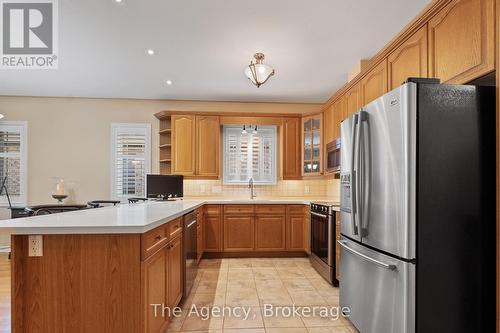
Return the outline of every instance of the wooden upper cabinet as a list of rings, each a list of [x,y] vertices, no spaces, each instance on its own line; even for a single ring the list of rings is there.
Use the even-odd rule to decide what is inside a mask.
[[[389,91],[399,86],[410,77],[428,77],[428,62],[427,54],[428,50],[427,45],[427,26],[424,26],[416,32],[402,44],[390,53],[388,57],[388,63],[387,67],[388,73],[388,83]]]
[[[325,110],[323,114],[324,144],[325,145],[335,139],[334,126],[334,109],[332,104],[328,109]]]
[[[315,115],[302,118],[302,156],[303,176],[314,176],[321,175],[323,166],[322,159],[323,153],[322,148],[323,137],[322,126],[322,113]]]
[[[359,110],[361,108],[362,104],[360,84],[358,83],[350,88],[346,93],[345,96],[345,107],[344,109],[343,120]]]
[[[334,140],[340,137],[340,124],[343,119],[343,116],[345,112],[344,109],[344,98],[342,97],[335,101],[332,105],[331,109],[332,107],[333,113],[332,111],[333,119],[333,137],[332,139]]]
[[[190,175],[194,175],[195,173],[195,116],[185,115],[172,115],[172,153],[173,157],[172,166],[172,174]]]
[[[283,162],[283,179],[301,179],[301,163],[300,165],[301,157],[301,118],[284,118],[283,123]]]
[[[387,92],[387,60],[383,60],[381,63],[374,68],[361,80],[362,100],[362,105],[365,105],[376,99],[381,96]]]
[[[429,73],[431,77],[439,78],[442,82],[462,84],[484,75],[494,70],[495,43],[494,38],[494,0],[453,0],[429,21]]]
[[[196,175],[201,177],[212,178],[219,178],[220,140],[220,124],[218,116],[196,116]]]

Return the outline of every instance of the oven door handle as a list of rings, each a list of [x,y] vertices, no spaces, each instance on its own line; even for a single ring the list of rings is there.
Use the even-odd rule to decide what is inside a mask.
[[[315,212],[311,212],[310,211],[311,215],[317,216],[323,218],[328,218],[328,217],[327,215],[321,214]]]

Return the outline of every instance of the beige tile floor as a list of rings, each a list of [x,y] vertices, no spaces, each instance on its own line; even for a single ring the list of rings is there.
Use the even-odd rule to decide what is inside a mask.
[[[339,306],[339,291],[327,283],[311,266],[307,258],[275,258],[271,259],[218,259],[202,260],[196,282],[190,295],[182,304],[183,310],[182,316],[173,319],[168,329],[169,332],[226,333],[353,333],[358,332],[346,318],[341,317],[336,319],[319,315],[313,316],[298,316],[286,317],[282,315],[265,316],[265,304],[290,308],[293,304],[309,308],[325,306],[329,308]],[[203,306],[247,306],[251,313],[248,320],[227,316],[205,320],[195,315],[187,315],[193,303],[199,308]]]

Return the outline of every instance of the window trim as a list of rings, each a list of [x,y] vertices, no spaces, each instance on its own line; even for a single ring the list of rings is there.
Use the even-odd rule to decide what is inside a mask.
[[[264,186],[275,186],[278,182],[278,165],[279,161],[278,152],[278,144],[279,140],[278,133],[278,126],[274,125],[258,125],[259,128],[272,129],[274,133],[273,142],[273,162],[274,166],[273,175],[273,180],[268,182],[257,181],[253,180],[255,185]],[[227,151],[226,146],[226,129],[242,128],[243,125],[235,124],[229,124],[223,126],[222,136],[223,144],[222,164],[223,164],[222,170],[223,178],[223,185],[232,185],[239,186],[248,184],[248,180],[246,181],[228,181],[226,174],[226,159],[225,161]]]
[[[145,191],[144,196],[146,196],[147,188],[146,175],[151,173],[151,123],[111,123],[110,138],[110,147],[111,151],[110,166],[110,197],[114,200],[119,200],[125,202],[129,197],[133,197],[135,195],[130,195],[118,196],[115,191],[116,187],[116,150],[116,143],[115,139],[116,135],[116,130],[124,128],[142,128],[146,130],[145,164],[145,176],[144,183]]]
[[[0,121],[0,126],[16,126],[20,127],[20,135],[21,139],[20,154],[21,165],[20,172],[20,176],[21,186],[20,184],[21,195],[17,197],[9,193],[10,198],[12,206],[20,205],[21,206],[26,206],[28,201],[28,121]],[[0,197],[0,207],[8,207],[8,201],[6,195],[2,191],[2,195]],[[2,180],[0,178],[0,186]]]

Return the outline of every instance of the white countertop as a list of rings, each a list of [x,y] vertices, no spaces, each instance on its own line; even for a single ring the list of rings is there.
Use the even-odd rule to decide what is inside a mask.
[[[192,198],[171,202],[158,202],[154,201],[134,204],[123,204],[116,206],[107,207],[31,217],[5,220],[0,220],[0,234],[7,234],[109,234],[132,233],[143,233],[189,212],[205,204],[308,204],[313,201],[326,201],[324,200],[313,200],[313,198],[257,198],[252,200],[241,198],[232,199],[222,198],[210,198]]]

